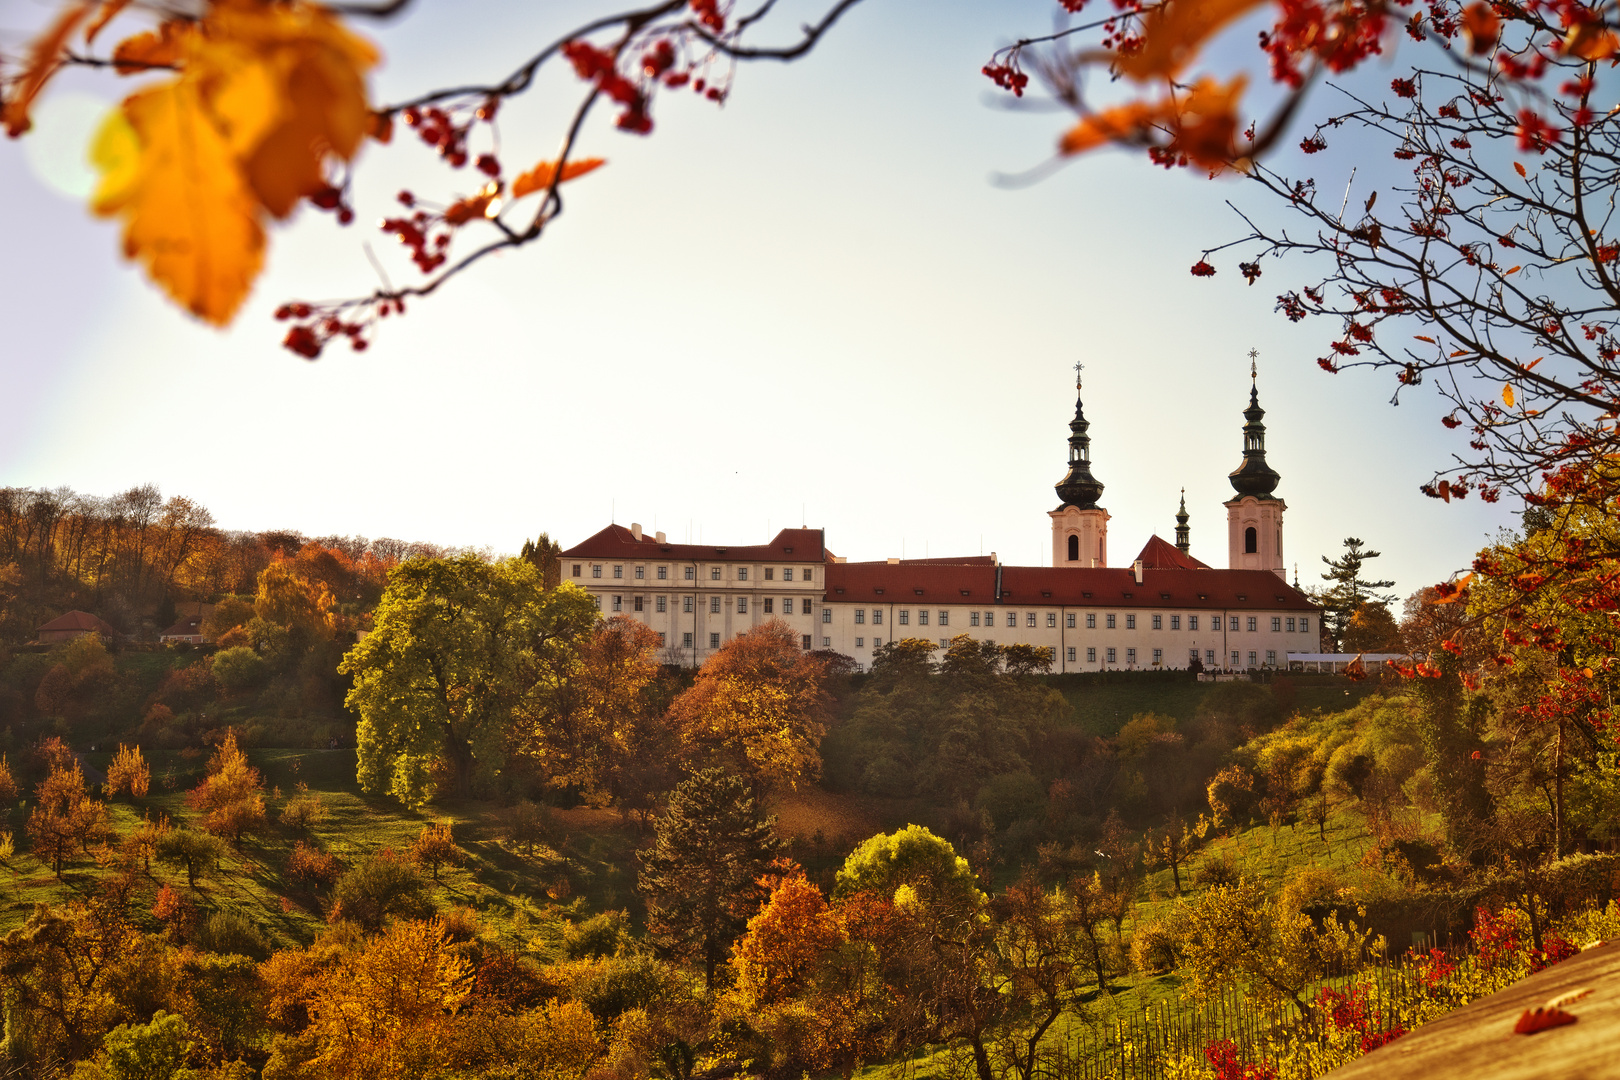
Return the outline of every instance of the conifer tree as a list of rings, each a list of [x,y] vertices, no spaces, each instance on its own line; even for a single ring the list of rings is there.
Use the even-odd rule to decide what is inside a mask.
[[[1322,555],[1323,562],[1330,568],[1321,578],[1331,584],[1320,596],[1328,628],[1336,647],[1341,643],[1353,617],[1364,604],[1387,605],[1395,599],[1393,595],[1378,592],[1394,585],[1392,580],[1371,581],[1361,578],[1363,565],[1369,560],[1380,557],[1380,551],[1364,550],[1362,539],[1351,537],[1344,540],[1345,552],[1337,561]]]
[[[713,988],[715,972],[727,951],[769,894],[759,881],[777,855],[781,845],[774,833],[774,820],[765,816],[744,779],[715,768],[695,773],[672,791],[666,814],[657,821],[654,846],[643,854],[639,887],[648,899],[649,927],[660,950],[672,956],[701,958],[708,987]]]

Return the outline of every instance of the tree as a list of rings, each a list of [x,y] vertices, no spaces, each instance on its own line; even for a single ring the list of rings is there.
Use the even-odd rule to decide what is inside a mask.
[[[385,849],[342,875],[333,888],[332,920],[346,919],[374,932],[391,919],[424,919],[433,913],[426,883],[412,865]]]
[[[310,582],[301,575],[290,561],[282,560],[273,563],[260,572],[254,606],[255,616],[267,623],[306,635],[310,638],[329,638],[333,630],[334,597],[324,583]]]
[[[11,1012],[11,1030],[21,1037],[12,1039],[13,1052],[38,1072],[62,1060],[87,1058],[122,1014],[114,984],[140,940],[126,915],[127,892],[103,891],[58,907],[38,903],[23,924],[0,939],[0,984]]]
[[[830,699],[821,685],[825,665],[817,657],[801,649],[794,630],[775,618],[729,640],[703,664],[693,685],[674,700],[668,713],[690,755],[720,764],[748,777],[758,790],[780,785],[796,786],[800,779],[814,779],[820,772],[819,744],[826,731]]]
[[[432,774],[438,762],[445,761],[457,787],[465,791],[475,778],[495,776],[505,764],[513,718],[534,687],[534,673],[543,658],[572,651],[598,620],[595,605],[587,593],[568,583],[547,594],[533,565],[516,558],[489,563],[468,554],[452,559],[411,559],[394,570],[374,617],[374,632],[346,654],[338,670],[355,678],[346,702],[361,718],[358,732],[360,785],[369,792],[386,791],[410,805],[420,805],[432,795]]]
[[[902,886],[934,895],[959,895],[967,899],[977,895],[977,880],[967,860],[957,855],[952,845],[923,826],[910,825],[893,833],[875,835],[859,844],[846,859],[836,876],[834,897],[847,897],[863,891],[891,899]]]
[[[237,743],[234,729],[229,729],[208,764],[208,775],[187,797],[187,805],[203,814],[202,825],[206,831],[229,839],[239,846],[243,834],[262,829],[266,817],[262,781],[258,770],[252,767]]]
[[[654,845],[642,854],[638,888],[648,899],[648,928],[661,952],[671,956],[697,958],[703,966],[707,986],[714,988],[716,971],[727,950],[766,898],[766,890],[758,883],[780,850],[771,819],[765,816],[745,780],[717,769],[704,769],[696,772],[672,791],[666,812],[656,823]]]
[[[535,566],[541,575],[543,588],[550,590],[555,588],[561,583],[562,577],[560,558],[562,546],[559,542],[552,539],[547,532],[541,532],[535,540],[525,540],[519,557]]]
[[[148,1024],[140,1025],[122,1024],[108,1032],[95,1062],[107,1080],[170,1080],[184,1071],[194,1045],[189,1027],[183,1017],[159,1009]]]
[[[1364,550],[1363,541],[1352,537],[1344,540],[1345,553],[1336,561],[1322,555],[1322,560],[1330,568],[1321,577],[1331,584],[1321,598],[1330,632],[1336,644],[1342,644],[1354,617],[1367,604],[1385,606],[1394,598],[1381,594],[1377,591],[1391,587],[1394,581],[1370,581],[1362,578],[1362,568],[1367,561],[1380,556],[1380,552]],[[1383,615],[1388,618],[1387,607]]]
[[[1188,864],[1198,845],[1199,837],[1179,814],[1172,814],[1161,832],[1149,835],[1149,854],[1156,862],[1171,869],[1176,896],[1181,894],[1180,868]]]
[[[187,829],[171,828],[158,835],[154,845],[154,852],[159,862],[185,869],[189,887],[195,892],[198,879],[210,875],[229,850],[223,841],[216,836]]]
[[[128,748],[121,743],[108,770],[105,788],[107,795],[112,796],[126,791],[134,799],[146,798],[150,784],[150,769],[143,757],[138,746]]]
[[[91,842],[103,839],[110,835],[104,805],[86,793],[82,769],[74,756],[53,739],[45,748],[49,759],[49,772],[36,788],[34,805],[30,810],[27,827],[31,845],[60,878],[64,861],[76,842],[86,853]]]
[[[1346,652],[1366,653],[1389,652],[1404,652],[1405,648],[1400,629],[1386,604],[1364,601],[1351,615],[1345,626],[1342,646]]]
[[[419,865],[429,865],[434,882],[439,880],[439,870],[442,865],[460,865],[466,856],[454,842],[450,822],[425,826],[412,847],[411,859]]]

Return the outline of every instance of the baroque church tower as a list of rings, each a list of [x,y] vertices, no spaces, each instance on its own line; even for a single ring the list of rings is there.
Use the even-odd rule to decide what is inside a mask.
[[[1280,475],[1266,463],[1264,411],[1258,403],[1257,370],[1251,361],[1251,394],[1249,406],[1245,412],[1243,462],[1228,476],[1237,496],[1227,503],[1229,530],[1229,568],[1234,569],[1263,569],[1272,571],[1286,582],[1283,548],[1283,516],[1287,504],[1272,494],[1280,482]]]
[[[1077,364],[1077,398],[1074,418],[1070,423],[1068,471],[1054,489],[1061,500],[1058,508],[1051,512],[1053,544],[1052,566],[1088,568],[1107,566],[1107,524],[1111,515],[1097,504],[1104,487],[1090,472],[1090,455],[1089,422],[1084,418]]]

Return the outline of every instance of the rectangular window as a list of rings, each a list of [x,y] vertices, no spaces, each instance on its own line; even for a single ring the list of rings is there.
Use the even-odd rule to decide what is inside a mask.
[[[821,621],[825,624],[831,623],[832,619],[832,609],[824,606],[822,610],[822,617]]]
[[[711,569],[711,580],[722,580],[722,568],[719,566],[713,566]]]
[[[1016,612],[1009,611],[1007,614],[1006,624],[1008,628],[1016,628],[1017,624],[1017,616]]]
[[[1096,613],[1087,613],[1085,617],[1086,620],[1085,625],[1087,629],[1096,629]]]
[[[601,611],[602,600],[600,595],[592,594],[592,600],[596,610]]]
[[[1308,618],[1302,616],[1299,621],[1299,631],[1303,633],[1305,632],[1309,632],[1308,622]]]
[[[712,649],[718,649],[720,644],[720,634],[716,632],[711,632],[709,636],[709,647]]]
[[[1197,631],[1199,628],[1199,615],[1188,615],[1188,628],[1192,631]]]
[[[1086,663],[1096,663],[1096,647],[1087,647],[1086,652]]]
[[[658,632],[659,647],[663,647],[667,644],[666,633],[664,632]]]
[[[656,574],[657,580],[668,580],[668,567],[662,565],[657,567]]]
[[[667,610],[667,597],[661,595],[656,597],[655,603],[656,611],[664,614]]]
[[[881,625],[883,622],[883,613],[881,609],[873,609],[872,614],[872,623],[875,625]],[[808,601],[807,603],[807,611],[808,609]]]
[[[622,565],[614,565],[613,570],[613,579],[623,579],[623,566]]]
[[[1134,665],[1136,662],[1136,648],[1126,648],[1126,660],[1128,665]]]
[[[644,610],[644,598],[641,596],[634,596],[632,602],[633,610],[639,612]]]
[[[684,580],[695,580],[695,567],[691,566],[684,567]]]
[[[1199,652],[1196,648],[1189,651],[1189,665],[1195,664],[1199,662]]]
[[[716,614],[721,613],[721,597],[717,595],[710,597],[710,612]]]
[[[773,598],[765,598],[762,600],[763,608],[763,613],[768,614],[773,614]]]
[[[1271,630],[1274,632],[1280,632],[1282,629],[1282,622],[1281,617],[1271,617]]]
[[[1116,615],[1113,613],[1108,613],[1105,618],[1106,628],[1111,629],[1116,629]]]
[[[1181,615],[1170,615],[1170,627],[1173,632],[1181,629]]]
[[[980,612],[976,610],[969,613],[970,625],[972,627],[978,627],[980,624]]]
[[[1076,617],[1074,613],[1066,613],[1065,620],[1067,629],[1072,629],[1076,627]]]
[[[812,601],[808,598],[804,598],[801,603],[801,613],[807,616],[812,615]]]
[[[1152,617],[1152,629],[1157,630],[1163,630],[1163,622],[1162,615],[1158,614],[1154,614]]]
[[[693,634],[690,632],[683,632],[683,648],[691,648],[693,645]]]
[[[737,580],[742,581],[748,581],[748,567],[739,567],[737,573]]]
[[[1117,655],[1116,648],[1112,647],[1108,647],[1106,650],[1106,662],[1112,664],[1117,662]]]
[[[748,609],[748,597],[737,597],[737,614],[746,614]]]
[[[1286,620],[1286,631],[1290,633],[1295,632],[1296,628],[1296,617],[1288,617]]]
[[[782,612],[785,616],[794,614],[794,599],[790,597],[783,598]],[[806,606],[806,613],[808,613],[808,603]]]
[[[910,619],[910,613],[908,609],[901,609],[899,613],[899,625],[909,625]]]
[[[1235,616],[1229,616],[1229,631],[1238,631],[1240,628],[1239,617]]]
[[[880,637],[874,637],[872,641],[874,649],[881,647],[883,643],[883,639]]]
[[[1277,652],[1274,650],[1267,650],[1266,655],[1266,666],[1275,668],[1277,665]]]
[[[1076,661],[1076,647],[1067,647],[1066,654],[1066,660],[1071,663]]]
[[[1247,619],[1247,632],[1257,632],[1257,617],[1249,616]]]
[[[855,637],[855,648],[865,648],[865,641],[864,637]]]
[[[1048,612],[1046,615],[1046,624],[1047,628],[1056,628],[1057,624],[1057,616],[1055,612]]]
[[[691,596],[683,596],[683,613],[693,613],[694,609],[694,598]]]
[[[806,582],[810,582],[813,580],[812,575],[812,568],[804,568],[802,572],[802,580]]]
[[[764,580],[770,581],[774,579],[774,568],[768,568],[770,567],[764,569]]]
[[[822,639],[822,649],[831,649],[831,638],[824,636]]]
[[[1257,652],[1252,650],[1248,652],[1248,665],[1250,668],[1254,668],[1258,666],[1258,659]]]
[[[918,612],[918,625],[925,626],[929,624],[929,612],[925,609],[920,609]]]
[[[1134,613],[1126,615],[1126,629],[1136,629],[1136,617]]]
[[[572,577],[579,578],[582,576],[582,564],[572,564]]]
[[[617,612],[623,611],[622,597],[618,595],[614,595],[612,598],[612,611]]]
[[[634,569],[634,578],[637,580],[643,580],[645,577],[645,567],[637,565]]]
[[[1230,655],[1231,664],[1231,668],[1235,670],[1241,667],[1241,662],[1240,653],[1237,651],[1232,651]]]
[[[591,573],[592,578],[599,579],[602,577],[602,564],[592,564]]]
[[[938,625],[943,626],[949,625],[948,618],[949,620],[948,611],[946,610],[940,610],[938,613]]]
[[[1163,660],[1163,650],[1156,647],[1153,651],[1153,664],[1156,666],[1162,666]]]
[[[790,567],[785,567],[783,570],[783,581],[794,581],[794,569]]]
[[[1037,614],[1033,612],[1027,612],[1026,615],[1025,625],[1029,628],[1033,628],[1037,626]]]
[[[1216,661],[1215,658],[1215,653],[1213,649],[1205,651],[1205,662],[1206,666],[1213,667]]]
[[[866,613],[865,609],[854,609],[854,620],[855,624],[864,624],[865,622]]]
[[[807,634],[802,636],[802,649],[809,652],[812,648],[812,636]]]

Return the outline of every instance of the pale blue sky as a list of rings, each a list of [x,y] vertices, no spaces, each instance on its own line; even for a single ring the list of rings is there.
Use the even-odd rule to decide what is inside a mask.
[[[475,174],[446,171],[408,138],[361,161],[357,225],[346,231],[313,213],[274,233],[267,274],[229,332],[204,328],[170,306],[117,256],[116,231],[41,179],[73,168],[70,150],[1,148],[4,349],[0,353],[0,485],[58,486],[105,494],[145,481],[203,501],[223,526],[384,535],[513,551],[540,529],[573,544],[615,518],[710,542],[759,543],[783,525],[825,526],[831,550],[854,559],[997,551],[1007,563],[1044,563],[1073,400],[1071,364],[1084,361],[1095,474],[1105,483],[1113,562],[1125,563],[1153,531],[1171,539],[1179,488],[1186,486],[1196,556],[1224,566],[1226,474],[1239,463],[1249,348],[1258,348],[1271,459],[1287,503],[1285,554],[1309,583],[1350,534],[1386,553],[1377,566],[1406,593],[1464,566],[1513,509],[1435,503],[1415,490],[1453,447],[1432,397],[1410,395],[1393,410],[1386,378],[1317,370],[1331,327],[1291,324],[1271,311],[1281,276],[1247,287],[1228,261],[1212,281],[1187,274],[1200,249],[1239,234],[1226,199],[1263,214],[1269,210],[1241,181],[1210,182],[1120,153],[1099,153],[1021,191],[994,186],[990,174],[1033,166],[1049,154],[1063,119],[991,109],[979,65],[1012,34],[1049,25],[1048,1],[866,0],[805,62],[743,68],[724,110],[677,93],[658,99],[651,138],[621,135],[602,110],[581,147],[610,165],[570,187],[568,213],[544,244],[491,261],[385,329],[367,354],[335,349],[312,365],[283,350],[270,313],[281,300],[354,294],[374,280],[360,244],[369,238],[399,280],[414,273],[369,224],[390,210],[394,190],[470,193]],[[372,32],[388,57],[374,84],[377,99],[504,71],[533,46],[569,28],[595,5],[420,0],[407,18]],[[560,70],[502,120],[505,157],[517,163],[549,156],[578,83]],[[123,90],[112,77],[74,73],[53,88],[44,116],[83,127],[87,94],[111,101]],[[0,3],[0,45],[13,50],[46,7]]]

